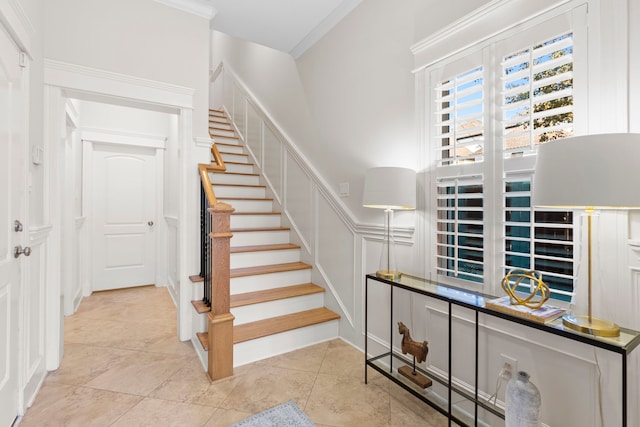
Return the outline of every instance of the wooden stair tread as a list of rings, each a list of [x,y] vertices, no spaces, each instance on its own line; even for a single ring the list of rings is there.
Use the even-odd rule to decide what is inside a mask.
[[[238,232],[238,233],[247,232],[254,232],[273,231],[288,231],[291,229],[287,227],[267,227],[261,228],[263,227],[259,228],[244,228],[230,229],[231,233]]]
[[[235,200],[254,201],[273,201],[273,198],[260,198],[240,197],[217,197],[215,198],[219,201],[224,200]]]
[[[225,161],[225,164],[230,165],[228,164],[237,165],[250,166],[254,166],[254,164],[252,163],[234,162],[232,161]]]
[[[232,147],[234,148],[243,147],[243,145],[237,144],[228,143],[220,142],[216,142],[215,145],[219,147],[222,146],[226,148],[227,147]]]
[[[234,344],[250,340],[280,333],[341,318],[338,314],[324,307],[322,308],[314,309],[258,321],[235,326],[233,332],[233,340]]]
[[[241,176],[249,176],[254,177],[258,176],[259,177],[261,175],[254,173],[245,173],[237,172],[221,171],[215,170],[217,171],[213,171],[213,173],[224,174],[228,175]],[[213,183],[211,184],[217,185],[219,185],[215,183]]]
[[[189,278],[192,283],[199,283],[204,281],[204,278],[199,275],[193,275],[189,276]]]
[[[250,156],[246,153],[238,153],[228,152],[220,151],[219,149],[219,154],[235,155],[240,156],[247,157]]]
[[[293,263],[273,264],[260,266],[236,268],[230,270],[230,278],[242,277],[256,275],[275,273],[281,272],[311,269],[311,265],[301,262],[291,262]]]
[[[202,300],[193,300],[191,302],[197,313],[201,314],[205,313],[210,312],[211,308],[205,304]]]
[[[221,138],[238,140],[239,142],[239,137],[235,136],[227,135],[214,134],[216,133],[209,129],[209,133],[210,137],[214,139],[214,141],[216,137]],[[216,141],[214,142],[217,144],[220,142]]]
[[[230,295],[230,307],[232,308],[267,302],[325,292],[324,288],[311,283],[296,285],[268,289],[266,290]]]
[[[281,250],[296,249],[300,249],[300,245],[289,243],[282,244],[278,244],[258,245],[244,246],[230,247],[230,253],[238,253],[255,252],[270,251]]]
[[[253,188],[258,188],[258,189],[262,188],[266,188],[266,185],[262,185],[244,184],[240,184],[220,183],[212,183],[213,186],[224,187],[232,187]]]
[[[277,211],[263,212],[235,212],[235,211],[230,214],[232,215],[236,215],[240,216],[245,215],[281,215],[281,212]]]
[[[202,346],[205,351],[209,351],[208,334],[207,332],[198,332],[200,333],[196,333],[198,340]]]

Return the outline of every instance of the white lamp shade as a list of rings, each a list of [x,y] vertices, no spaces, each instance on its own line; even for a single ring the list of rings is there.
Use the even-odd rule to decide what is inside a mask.
[[[539,146],[532,189],[532,205],[538,207],[586,208],[601,209],[640,209],[640,134],[617,133],[619,134],[601,134],[575,137],[552,141]]]
[[[363,206],[371,208],[389,209],[396,210],[411,210],[416,208],[416,171],[407,168],[395,167],[378,167],[367,170],[365,178],[363,197]]]

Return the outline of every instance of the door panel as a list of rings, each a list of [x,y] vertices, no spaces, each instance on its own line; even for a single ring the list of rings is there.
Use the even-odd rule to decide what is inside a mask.
[[[155,149],[110,145],[96,145],[93,152],[93,176],[94,190],[91,195],[94,215],[94,253],[92,290],[102,290],[152,284],[155,280],[155,233],[154,229],[157,185],[156,180],[156,156]]]
[[[21,70],[19,66],[19,52],[0,23],[0,425],[11,425],[19,410],[18,359],[20,355],[18,342],[20,329],[18,313],[22,278],[21,267],[23,256],[17,259],[13,254],[14,246],[26,244],[24,227],[19,231],[15,231],[14,220],[24,220],[24,197],[25,193],[24,174],[25,161],[24,156],[25,133],[24,120],[22,81]]]

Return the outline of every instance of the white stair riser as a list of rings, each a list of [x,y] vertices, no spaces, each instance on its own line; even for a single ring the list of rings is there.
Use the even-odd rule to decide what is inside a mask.
[[[249,163],[248,162],[248,156],[244,155],[235,154],[229,153],[220,153],[221,156],[224,162]]]
[[[231,309],[231,313],[235,316],[234,325],[238,325],[270,318],[323,307],[324,303],[324,297],[323,293],[317,293],[303,296],[249,305]]]
[[[227,172],[238,173],[254,173],[254,170],[253,165],[244,163],[244,164],[225,163],[226,170]]]
[[[218,135],[210,129],[210,136],[216,144],[221,144],[217,147],[219,151],[225,151],[224,148],[229,145],[234,146],[243,147],[241,140],[236,136],[230,137],[228,136]]]
[[[218,126],[210,126],[210,130],[211,132],[214,136],[233,137],[235,136],[235,132],[231,129],[225,130],[227,129],[220,129],[216,127]]]
[[[242,145],[234,144],[222,144],[218,143],[217,145],[218,151],[221,151],[227,153],[242,154],[246,154]]]
[[[212,132],[214,131],[213,128],[225,129],[226,130],[231,130],[233,129],[231,125],[227,121],[223,120],[221,120],[221,118],[210,119],[210,127]]]
[[[234,253],[230,254],[230,268],[239,268],[277,264],[296,262],[300,261],[300,249],[288,249],[284,250],[276,250]]]
[[[237,232],[232,231],[233,236],[230,243],[232,247],[275,244],[289,243],[289,230],[258,231],[249,231]]]
[[[247,185],[260,185],[260,180],[258,175],[246,175],[230,173],[212,173],[210,179],[213,184],[224,184]]]
[[[231,205],[235,210],[235,212],[271,212],[273,208],[273,204],[272,200],[252,200],[230,199],[225,199],[220,197],[216,195],[217,198],[221,199],[220,201]]]
[[[236,344],[234,346],[234,367],[245,365],[257,361],[330,340],[338,337],[338,320],[331,321],[306,327]]]
[[[258,291],[275,288],[295,285],[307,283],[311,282],[311,269],[297,270],[273,273],[240,277],[230,278],[230,294],[236,294]]]
[[[279,214],[267,214],[259,215],[261,214],[249,215],[250,214],[242,215],[234,215],[232,214],[230,218],[230,225],[232,229],[249,228],[255,228],[278,227],[281,225],[281,218]]]
[[[214,184],[213,186],[215,197],[223,197],[256,198],[266,198],[266,187],[237,186],[231,185],[220,185]]]
[[[236,145],[240,145],[240,140],[236,137],[230,137],[218,135],[212,132],[210,134],[215,143],[220,143]]]
[[[197,356],[204,371],[206,372],[208,368],[208,352],[204,350],[203,346],[202,346],[194,332],[191,338],[191,342]],[[202,316],[205,317],[207,316]]]

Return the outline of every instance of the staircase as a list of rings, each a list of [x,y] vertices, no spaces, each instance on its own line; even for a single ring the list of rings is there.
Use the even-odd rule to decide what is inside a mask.
[[[281,213],[274,209],[274,201],[267,196],[267,187],[261,184],[261,179],[233,128],[223,111],[210,110],[210,133],[225,164],[226,172],[209,173],[216,200],[231,205],[235,210],[231,215],[230,225],[233,236],[230,243],[230,309],[235,318],[233,330],[233,365],[238,366],[337,337],[339,315],[324,307],[324,288],[310,282],[312,266],[300,261],[300,246],[290,242],[290,229],[281,225]],[[198,333],[199,341],[207,351],[208,344],[207,332]]]

